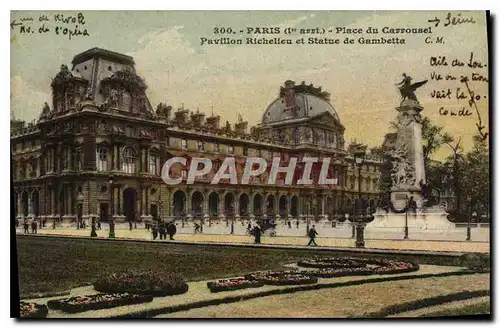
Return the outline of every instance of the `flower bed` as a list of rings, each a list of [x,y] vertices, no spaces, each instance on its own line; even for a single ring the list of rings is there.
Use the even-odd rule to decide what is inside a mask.
[[[330,263],[343,263],[346,265],[342,268],[338,268],[323,267],[317,270],[301,271],[302,274],[315,277],[328,278],[348,276],[393,274],[417,271],[419,269],[419,265],[415,263],[376,258],[346,258],[342,261],[338,258],[328,258],[330,259],[311,260],[301,261],[307,265],[313,264],[311,265],[319,264],[319,266]],[[348,267],[349,263],[353,266]]]
[[[302,267],[313,268],[358,268],[365,267],[366,263],[357,259],[349,258],[319,258],[317,259],[303,260],[298,262],[297,265]]]
[[[243,278],[235,278],[233,279],[224,279],[218,280],[214,282],[208,282],[207,285],[211,292],[215,293],[216,292],[229,291],[250,288],[262,287],[264,284],[263,282],[255,280],[250,280]]]
[[[307,275],[302,274],[295,271],[282,271],[278,272],[268,271],[264,271],[262,272],[257,272],[246,275],[245,278],[249,280],[254,280],[259,281],[267,285],[295,285],[314,284],[318,281],[317,277],[314,277]]]
[[[48,315],[48,310],[47,306],[34,303],[22,302],[20,302],[20,317],[23,318],[44,318]]]
[[[150,295],[137,295],[125,293],[121,294],[116,293],[110,294],[101,293],[99,294],[73,297],[69,298],[49,301],[47,304],[51,309],[58,310],[69,313],[75,313],[116,307],[119,306],[135,304],[147,302],[151,302],[154,298]]]
[[[127,272],[114,274],[100,279],[93,284],[95,290],[106,293],[125,293],[156,296],[164,296],[182,294],[188,291],[188,285],[179,277],[175,275],[163,272],[147,271],[143,271],[141,272]]]

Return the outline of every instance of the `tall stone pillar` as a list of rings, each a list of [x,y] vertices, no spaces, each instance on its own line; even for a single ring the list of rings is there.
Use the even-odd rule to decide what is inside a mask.
[[[17,210],[18,208],[17,218],[22,219],[24,219],[23,205],[22,198],[22,192],[18,192],[17,203]]]
[[[113,189],[113,198],[114,216],[117,217],[118,217],[120,213],[119,206],[119,190],[118,186],[115,186],[111,189]]]
[[[34,215],[33,206],[33,199],[32,192],[29,192],[28,195],[28,217],[32,218],[36,215]]]
[[[119,206],[119,210],[120,216],[122,216],[124,215],[123,200],[123,186],[119,185],[118,188],[118,192]]]
[[[391,200],[396,208],[405,208],[408,197],[413,197],[416,202],[418,207],[421,208],[423,200],[420,192],[421,190],[420,183],[426,181],[424,164],[422,142],[422,133],[420,119],[420,113],[423,109],[417,101],[410,99],[405,99],[396,110],[398,111],[397,122],[397,135],[395,149],[392,155],[394,159],[393,164],[394,169],[393,182],[393,186],[391,190]]]

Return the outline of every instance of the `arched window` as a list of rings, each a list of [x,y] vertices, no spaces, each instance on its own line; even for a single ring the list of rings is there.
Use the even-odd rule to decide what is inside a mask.
[[[155,175],[157,175],[158,169],[158,156],[156,152],[152,151],[149,155],[149,173]]]
[[[128,147],[124,149],[122,157],[122,171],[126,173],[134,174],[135,172],[136,154],[135,152],[132,148]]]
[[[123,91],[122,96],[121,108],[122,110],[131,111],[131,95],[127,91]]]
[[[103,147],[99,147],[98,149],[97,147],[96,158],[97,170],[100,171],[107,171],[108,169],[108,149]]]

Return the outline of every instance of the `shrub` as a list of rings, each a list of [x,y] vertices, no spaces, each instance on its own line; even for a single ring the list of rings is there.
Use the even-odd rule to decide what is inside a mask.
[[[479,272],[488,272],[490,269],[490,255],[481,253],[467,253],[460,256],[459,260],[461,265],[471,270]]]
[[[106,293],[125,293],[156,296],[163,296],[181,294],[188,291],[188,286],[182,278],[174,274],[149,270],[147,271],[131,271],[119,273],[116,273],[98,280],[93,284],[95,290]]]

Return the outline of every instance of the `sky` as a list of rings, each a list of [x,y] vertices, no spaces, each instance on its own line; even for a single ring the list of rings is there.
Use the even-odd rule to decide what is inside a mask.
[[[389,122],[396,119],[396,108],[402,100],[395,84],[401,81],[403,72],[410,75],[414,81],[430,80],[415,93],[424,109],[422,113],[455,137],[461,137],[465,150],[471,149],[477,116],[474,107],[469,107],[468,99],[456,99],[457,90],[466,91],[464,84],[460,82],[460,74],[471,78],[473,72],[488,78],[488,67],[478,68],[466,67],[472,51],[475,60],[487,66],[488,52],[485,12],[451,12],[452,17],[471,18],[476,22],[445,25],[448,12],[402,11],[238,11],[82,11],[86,23],[78,28],[87,30],[89,36],[56,35],[55,27],[76,27],[73,23],[54,22],[54,15],[76,16],[79,12],[11,12],[11,22],[19,23],[24,17],[33,17],[35,21],[24,24],[35,29],[35,33],[21,34],[17,25],[11,31],[11,116],[28,121],[37,119],[45,101],[51,103],[50,83],[62,64],[70,65],[73,56],[92,47],[99,47],[133,56],[138,74],[143,77],[148,85],[147,93],[153,107],[162,101],[176,108],[181,106],[211,114],[212,110],[225,121],[236,122],[239,113],[252,125],[259,124],[268,105],[275,100],[284,81],[289,79],[319,86],[331,94],[331,102],[346,129],[344,139],[366,143],[371,147],[380,145],[386,133],[390,132]],[[200,45],[200,37],[219,38],[213,32],[214,27],[232,28],[237,31],[251,27],[273,27],[302,29],[347,27],[346,28],[420,28],[432,27],[432,34],[341,34],[329,33],[318,37],[341,38],[341,45]],[[481,81],[469,81],[469,88],[482,98],[477,102],[482,121],[488,125],[488,84]],[[358,37],[373,38],[405,38],[406,44],[388,45],[358,44]],[[464,117],[438,114],[441,107],[456,112],[464,106],[474,115]],[[40,15],[46,15],[50,20],[44,23],[51,31],[42,34],[38,32]],[[449,66],[431,66],[430,58],[444,55]],[[450,99],[436,99],[431,96],[434,91],[446,91],[450,88]],[[282,33],[278,35],[233,35],[232,38],[261,37],[291,37]],[[426,36],[443,38],[444,43],[425,44]],[[450,154],[444,146],[436,155],[436,159],[441,159]],[[455,57],[464,62],[465,67],[451,67]],[[432,72],[440,74],[444,80],[436,81],[431,79]],[[356,44],[342,44],[345,37],[352,37]],[[446,74],[459,77],[454,81],[446,81]],[[427,21],[437,17],[440,21],[439,26]],[[294,34],[291,39],[314,36]]]

